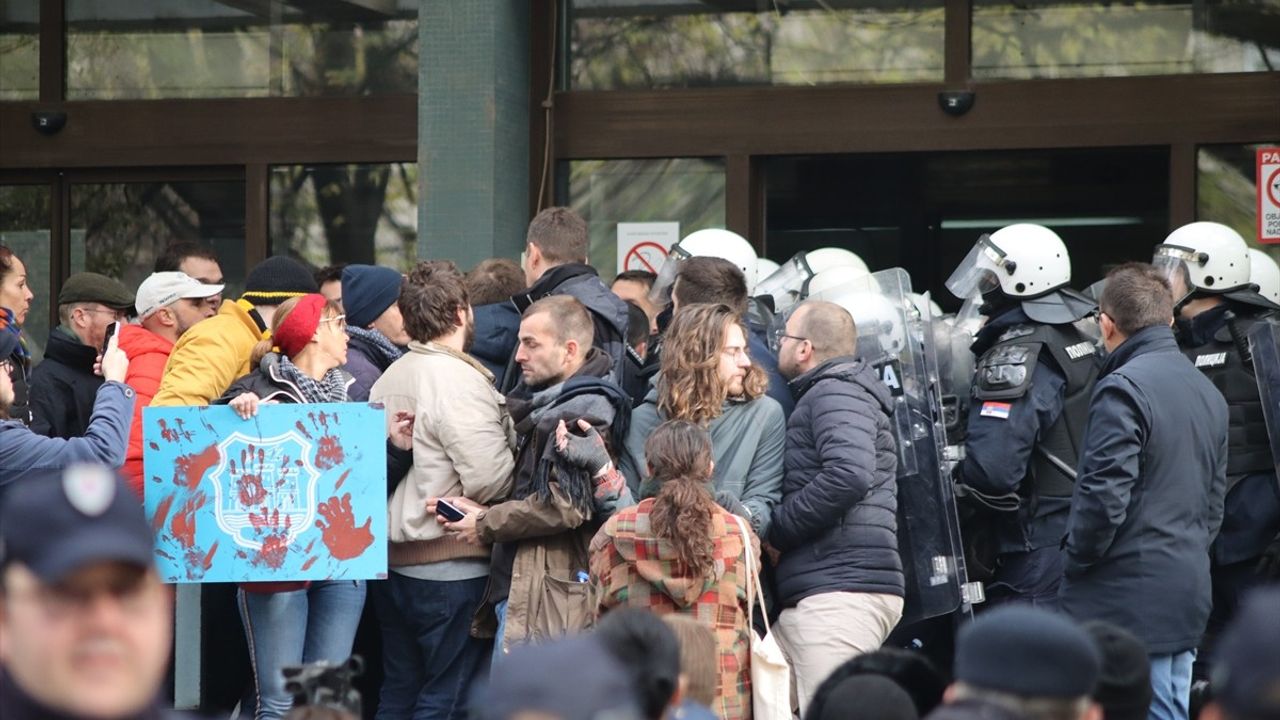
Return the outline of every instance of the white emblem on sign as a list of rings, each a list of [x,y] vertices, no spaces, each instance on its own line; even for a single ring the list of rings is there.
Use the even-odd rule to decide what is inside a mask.
[[[1199,368],[1206,367],[1216,367],[1226,364],[1226,353],[1222,352],[1196,356],[1195,367]]]
[[[106,468],[94,465],[73,465],[66,470],[63,477],[63,490],[70,504],[85,516],[96,517],[102,515],[110,505],[115,495],[116,489],[115,478]]]
[[[237,545],[257,550],[263,546],[258,531],[269,521],[272,529],[285,532],[289,544],[313,525],[316,512],[316,486],[321,474],[313,465],[313,446],[298,433],[292,431],[272,438],[252,438],[237,431],[218,444],[220,463],[208,476],[215,489],[215,517],[218,527],[230,536]]]

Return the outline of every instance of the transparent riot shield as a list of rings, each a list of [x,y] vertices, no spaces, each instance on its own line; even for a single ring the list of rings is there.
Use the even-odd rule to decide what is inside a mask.
[[[858,356],[875,368],[894,399],[893,418],[899,456],[897,475],[899,549],[905,574],[906,594],[902,625],[968,608],[970,598],[955,502],[950,478],[955,455],[948,453],[943,418],[941,383],[935,347],[937,324],[928,312],[920,312],[907,296],[911,291],[909,275],[899,267],[868,275],[840,288],[827,289],[812,297],[832,301],[848,309],[858,330]]]
[[[1272,453],[1273,463],[1280,479],[1280,463],[1275,462],[1280,456],[1280,325],[1274,320],[1260,319],[1252,325],[1247,334],[1248,346],[1261,401]]]

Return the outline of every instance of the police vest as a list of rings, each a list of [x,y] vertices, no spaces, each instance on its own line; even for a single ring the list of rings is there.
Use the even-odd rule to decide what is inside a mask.
[[[1274,471],[1275,467],[1256,379],[1252,368],[1244,362],[1229,326],[1223,325],[1208,343],[1195,348],[1184,348],[1184,353],[1222,394],[1228,405],[1229,412],[1227,473],[1229,486],[1248,474]],[[1249,329],[1259,318],[1237,316],[1234,321],[1237,334],[1244,343]]]
[[[1071,325],[1048,325],[1031,323],[1013,326],[978,360],[973,392],[976,401],[1018,399],[1026,395],[1031,387],[1033,372],[1043,353],[1047,354],[1066,379],[1063,409],[1051,427],[1041,433],[1039,452],[1032,453],[1029,477],[1033,496],[1068,497],[1073,493],[1076,466],[1083,442],[1083,433],[1092,392],[1098,373],[1097,350],[1095,343]]]

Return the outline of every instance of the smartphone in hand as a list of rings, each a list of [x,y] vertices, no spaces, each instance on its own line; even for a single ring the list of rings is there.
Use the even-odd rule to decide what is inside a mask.
[[[444,499],[440,499],[436,501],[436,511],[438,515],[451,522],[457,522],[462,520],[466,517],[466,513]]]
[[[116,334],[120,325],[119,321],[114,321],[106,327],[105,335],[102,346],[100,349],[100,354],[105,354],[109,347],[112,339]]]

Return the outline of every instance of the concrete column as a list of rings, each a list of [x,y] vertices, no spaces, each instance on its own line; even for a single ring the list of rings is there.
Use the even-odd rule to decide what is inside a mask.
[[[499,256],[519,258],[528,221],[529,176],[530,0],[420,0],[419,131],[419,256],[428,259],[452,259],[465,271],[483,259]]]

